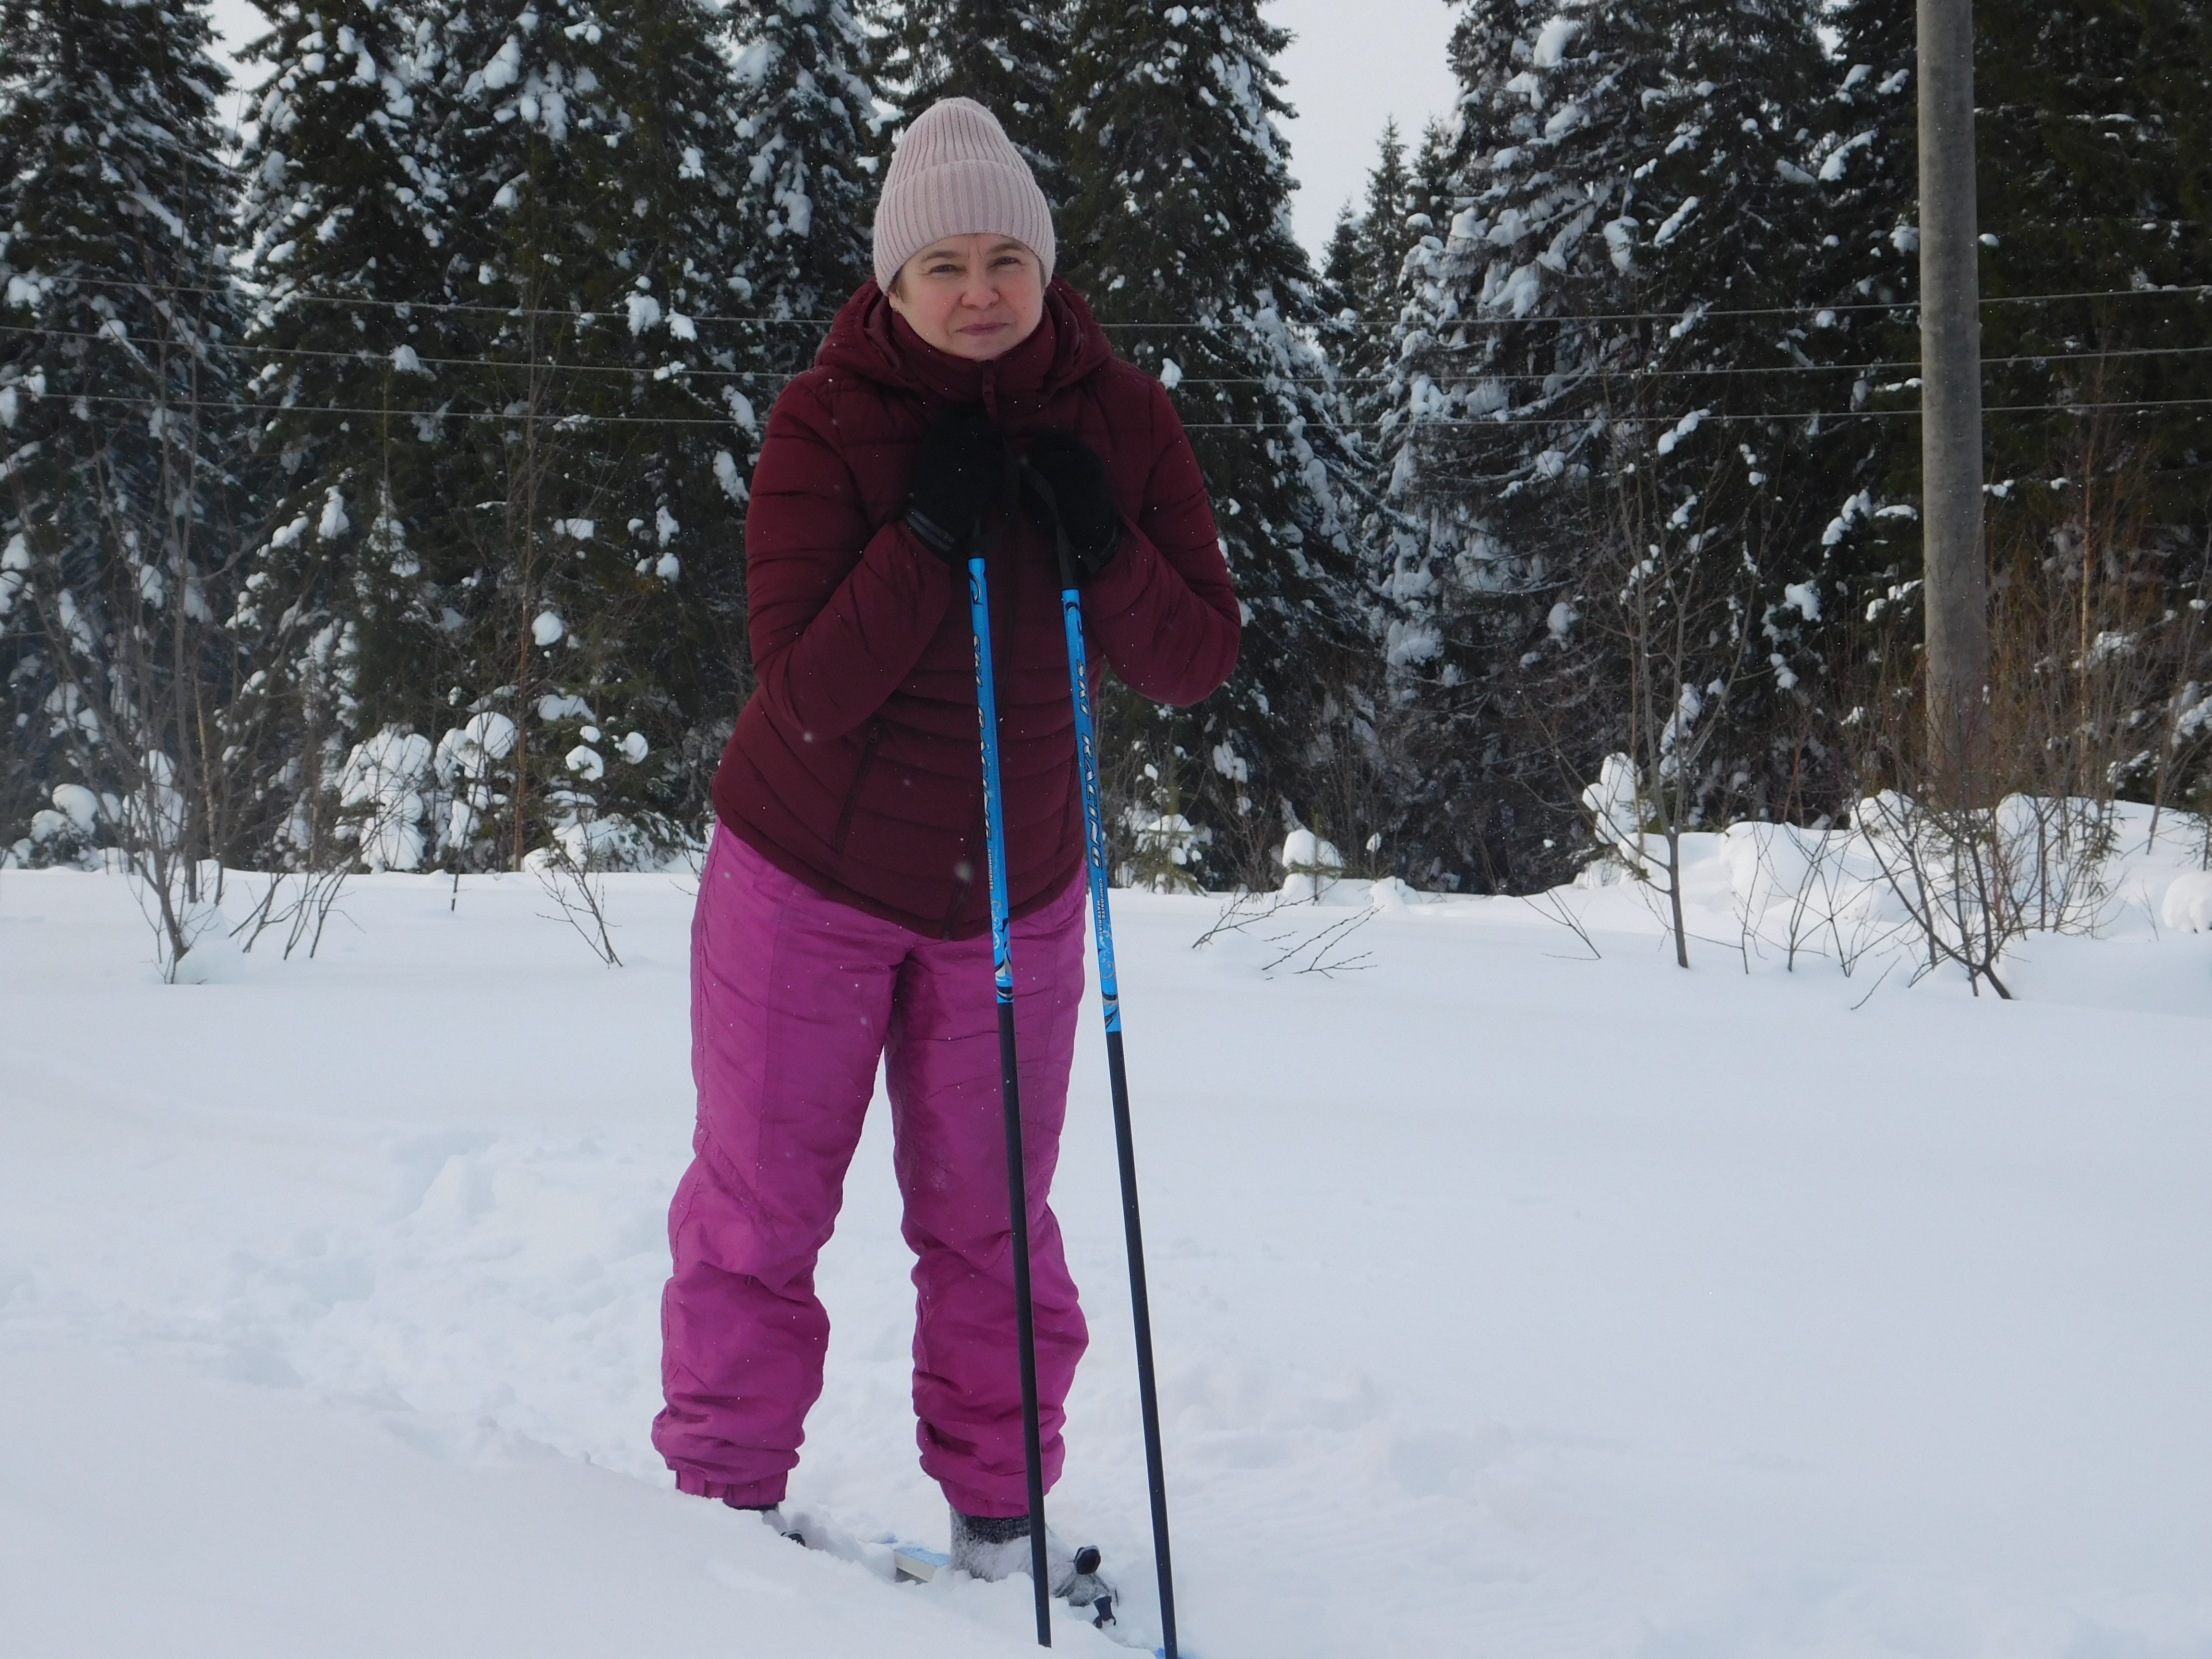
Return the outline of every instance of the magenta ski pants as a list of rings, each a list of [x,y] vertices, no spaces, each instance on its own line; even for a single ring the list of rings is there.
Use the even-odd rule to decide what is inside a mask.
[[[823,1378],[830,1320],[813,1288],[816,1258],[832,1231],[880,1060],[884,1059],[906,1240],[916,1256],[913,1393],[922,1467],[964,1513],[1008,1516],[1028,1510],[992,941],[931,939],[820,895],[718,825],[701,884],[692,938],[693,1066],[699,1102],[693,1161],[678,1184],[669,1218],[674,1269],[662,1297],[664,1399],[653,1437],[684,1491],[752,1506],[781,1502]],[[1088,1337],[1048,1195],[1055,1164],[1084,982],[1083,882],[1012,927],[1045,1485],[1060,1473],[1064,1401]]]

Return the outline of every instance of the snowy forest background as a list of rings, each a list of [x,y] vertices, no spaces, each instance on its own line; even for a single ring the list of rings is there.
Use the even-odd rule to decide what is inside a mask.
[[[1171,387],[1206,471],[1249,621],[1237,678],[1195,710],[1110,704],[1108,784],[1128,874],[1155,884],[1266,884],[1287,828],[1309,827],[1356,873],[1461,890],[1528,891],[1562,878],[1622,821],[1826,823],[1918,766],[1913,10],[1909,0],[1456,0],[1456,110],[1420,135],[1389,131],[1318,269],[1291,234],[1275,29],[1252,0],[256,0],[270,27],[247,58],[267,80],[232,133],[205,11],[190,0],[0,0],[0,862],[68,863],[120,848],[169,890],[201,867],[507,869],[550,848],[589,869],[655,864],[704,832],[713,770],[748,689],[741,541],[747,481],[768,409],[868,269],[867,209],[904,117],[949,92],[981,98],[1030,156],[1055,210],[1063,269],[1130,358]],[[1977,27],[1996,769],[1990,792],[2212,809],[2206,613],[2212,556],[2212,0],[1980,0]]]

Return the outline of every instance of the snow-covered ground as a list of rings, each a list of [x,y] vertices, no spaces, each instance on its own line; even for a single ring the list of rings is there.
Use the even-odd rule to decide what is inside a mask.
[[[2093,938],[2033,938],[2006,960],[2012,1003],[1861,957],[1854,970],[1745,937],[1743,897],[1758,877],[1740,836],[1694,845],[1692,971],[1680,972],[1632,886],[1564,892],[1591,943],[1519,900],[1432,900],[1352,884],[1194,950],[1222,902],[1124,893],[1116,908],[1152,1261],[1186,1650],[1197,1659],[1416,1656],[2212,1656],[2212,933],[2191,932],[2186,850],[2133,865]],[[594,1655],[684,1651],[924,1656],[1018,1653],[1031,1644],[1023,1585],[892,1585],[880,1540],[942,1538],[943,1504],[915,1467],[906,1393],[910,1299],[880,1110],[821,1277],[836,1334],[793,1505],[846,1556],[795,1548],[749,1518],[673,1493],[651,1449],[665,1200],[689,1148],[685,878],[629,875],[606,884],[623,967],[602,967],[529,879],[357,878],[314,959],[278,960],[274,935],[204,987],[158,984],[147,929],[118,877],[0,872],[0,1651],[13,1656]],[[1055,1527],[1107,1549],[1133,1637],[1153,1634],[1145,1499],[1103,1068],[1095,1030],[1081,1050],[1058,1200],[1096,1335],[1076,1391]],[[1071,1620],[1063,1650],[1118,1651]]]

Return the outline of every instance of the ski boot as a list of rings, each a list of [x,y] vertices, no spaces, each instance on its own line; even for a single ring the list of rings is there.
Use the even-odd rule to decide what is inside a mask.
[[[802,1533],[787,1523],[780,1504],[757,1505],[735,1504],[726,1498],[726,1505],[739,1511],[756,1514],[781,1536],[789,1540],[805,1545],[805,1540]]]
[[[973,1517],[955,1509],[951,1512],[951,1567],[990,1583],[1032,1570],[1030,1516]],[[1094,1626],[1102,1627],[1114,1621],[1114,1588],[1099,1574],[1103,1555],[1094,1545],[1070,1549],[1047,1527],[1046,1554],[1051,1595],[1091,1613]]]

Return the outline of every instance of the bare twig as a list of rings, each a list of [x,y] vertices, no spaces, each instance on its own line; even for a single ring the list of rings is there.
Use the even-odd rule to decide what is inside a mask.
[[[549,897],[559,907],[559,916],[540,915],[543,919],[565,921],[604,963],[613,968],[623,966],[611,939],[611,927],[605,903],[604,884],[595,873],[578,865],[564,846],[556,841],[531,854],[525,861]]]
[[[1568,928],[1589,952],[1591,960],[1602,960],[1601,956],[1581,917],[1567,906],[1556,890],[1547,890],[1534,896],[1522,896],[1522,901],[1538,914]]]
[[[1884,967],[1881,973],[1865,994],[1856,1003],[1853,1004],[1850,1011],[1855,1012],[1863,1009],[1881,986],[1896,965],[1896,958],[1893,957]]]
[[[1376,913],[1372,906],[1351,913],[1316,933],[1299,939],[1260,969],[1264,975],[1310,951],[1311,960],[1293,970],[1300,974],[1316,973],[1328,978],[1338,972],[1363,970],[1372,966],[1370,952],[1363,952],[1358,957],[1331,961],[1331,953],[1341,949],[1346,939],[1372,920]],[[1290,935],[1279,935],[1275,942]]]

